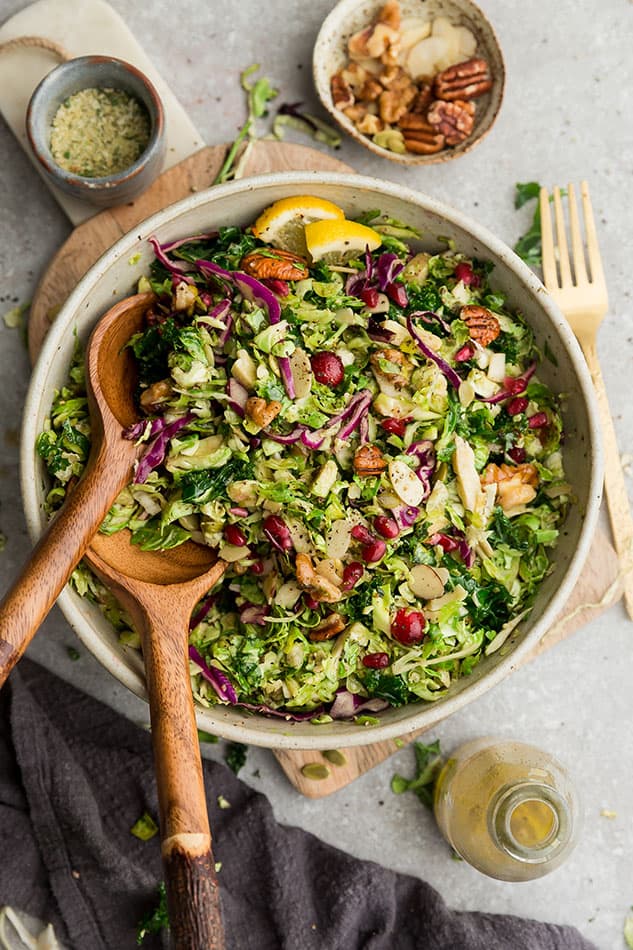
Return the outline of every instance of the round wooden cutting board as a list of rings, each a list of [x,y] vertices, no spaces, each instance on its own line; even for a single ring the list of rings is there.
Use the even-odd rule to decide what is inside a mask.
[[[105,210],[77,226],[49,264],[36,290],[31,306],[28,331],[29,352],[32,362],[36,358],[48,329],[72,289],[101,254],[138,223],[166,206],[191,194],[209,187],[222,165],[229,146],[219,145],[204,148],[162,174],[140,198],[130,204]],[[388,741],[346,750],[339,765],[325,759],[318,752],[274,751],[290,782],[307,797],[323,797],[348,784],[392,754],[404,742],[411,742],[420,733],[413,733],[396,742]],[[554,645],[616,601],[621,593],[615,581],[617,574],[617,556],[603,532],[597,532],[591,557],[559,619],[530,656],[534,656]],[[295,170],[353,172],[349,166],[322,152],[299,145],[258,140],[253,146],[245,166],[245,175]],[[317,780],[307,777],[302,770],[310,762],[325,765],[329,773],[325,779]]]
[[[32,363],[36,359],[47,331],[71,291],[96,260],[123,235],[149,216],[192,193],[209,188],[223,164],[229,145],[207,146],[165,172],[134,202],[105,210],[77,226],[50,262],[38,285],[30,309],[28,332],[29,353]],[[254,142],[244,167],[244,176],[284,171],[329,171],[352,173],[354,169],[322,151],[296,144],[261,140]]]

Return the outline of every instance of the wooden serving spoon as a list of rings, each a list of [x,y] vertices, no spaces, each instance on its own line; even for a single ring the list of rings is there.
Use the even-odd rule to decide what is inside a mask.
[[[122,301],[109,310],[92,331],[86,354],[86,379],[92,431],[90,455],[83,475],[39,540],[28,561],[0,604],[0,688],[50,610],[120,491],[131,481],[133,464],[140,451],[134,442],[121,438],[122,429],[138,420],[131,381],[135,378],[132,355],[125,345],[133,334],[142,327],[144,314],[154,299],[153,294],[141,294]]]
[[[131,545],[128,531],[109,537],[97,534],[98,528],[120,490],[131,480],[134,460],[142,450],[122,437],[122,429],[138,420],[133,398],[135,373],[131,353],[124,345],[143,325],[143,318],[154,297],[143,293],[116,304],[98,323],[90,338],[86,355],[86,375],[92,430],[92,448],[84,474],[34,550],[33,555],[0,605],[0,686],[4,682],[54,602],[79,560],[86,552],[90,565],[129,611],[141,636],[147,677],[159,802],[162,851],[172,936],[176,950],[223,950],[224,941],[187,657],[188,626],[194,605],[220,578],[225,567],[210,549],[188,542],[169,552],[145,552]]]

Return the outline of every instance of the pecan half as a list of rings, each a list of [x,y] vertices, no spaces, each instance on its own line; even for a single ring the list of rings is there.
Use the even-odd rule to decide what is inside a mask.
[[[501,329],[498,319],[491,311],[484,307],[476,305],[469,305],[461,308],[460,313],[460,317],[469,329],[471,339],[483,346],[487,346],[496,339],[500,335]]]
[[[423,82],[419,84],[417,93],[409,108],[409,113],[417,114],[425,116],[434,97],[430,83]]]
[[[326,617],[314,628],[309,632],[309,639],[314,642],[321,642],[331,639],[336,636],[344,630],[346,625],[340,614],[333,613]]]
[[[423,116],[409,112],[402,117],[398,124],[403,133],[405,145],[408,150],[417,154],[435,154],[445,147],[445,137],[438,129],[430,124]]]
[[[451,66],[436,75],[434,82],[434,90],[437,98],[450,101],[461,100],[469,100],[480,96],[492,89],[492,80],[487,61],[481,58],[473,58],[464,62]]]
[[[281,403],[275,400],[267,403],[264,399],[257,397],[251,397],[246,401],[245,408],[245,415],[261,428],[265,428],[274,420],[281,410]]]
[[[473,130],[475,109],[472,102],[459,100],[453,101],[435,100],[431,105],[427,114],[428,122],[435,127],[437,131],[443,134],[447,145],[457,145],[466,139]]]
[[[354,458],[354,469],[357,474],[362,477],[366,477],[380,475],[387,465],[379,448],[375,445],[369,443],[357,449]]]
[[[342,110],[354,104],[355,98],[351,87],[345,79],[341,71],[332,75],[330,82],[332,98],[334,106]]]
[[[252,251],[241,260],[240,267],[246,273],[259,279],[299,280],[309,277],[309,271],[305,260],[299,256],[288,251],[276,249],[266,251]]]
[[[340,588],[325,577],[315,571],[311,558],[308,554],[297,553],[295,563],[296,576],[299,586],[310,593],[315,600],[321,603],[335,603],[341,600],[342,592]]]

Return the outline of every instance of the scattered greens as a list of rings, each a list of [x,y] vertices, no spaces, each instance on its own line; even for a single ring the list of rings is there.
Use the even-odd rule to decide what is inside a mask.
[[[158,886],[158,902],[157,906],[143,917],[139,923],[137,931],[137,945],[141,946],[146,936],[158,934],[164,929],[169,928],[169,922],[165,884],[162,881]]]
[[[18,304],[3,314],[3,320],[7,328],[12,329],[22,329],[25,321],[25,317],[29,310],[30,306],[30,300],[29,302]]]
[[[73,661],[78,661],[81,656],[80,651],[73,646],[68,646],[67,651],[69,658]]]
[[[232,742],[227,745],[225,752],[225,761],[228,767],[237,775],[244,766],[246,762],[248,748],[246,745],[236,742]]]
[[[311,137],[316,141],[321,142],[334,149],[338,149],[341,145],[342,137],[331,125],[318,117],[301,109],[303,102],[281,104],[273,123],[273,135],[279,139],[283,139],[287,127]]]
[[[398,774],[394,774],[391,783],[391,788],[394,793],[399,794],[409,791],[413,792],[426,807],[433,808],[433,794],[435,782],[442,767],[443,761],[440,751],[440,742],[437,740],[430,745],[426,745],[420,742],[414,742],[415,762],[415,776],[411,779],[407,779]]]
[[[203,730],[197,729],[199,741],[211,744],[215,744],[219,741],[217,736]]]
[[[631,911],[625,919],[623,934],[627,947],[633,950],[633,905]]]
[[[134,823],[129,832],[134,836],[143,841],[147,841],[154,837],[158,832],[158,826],[150,814],[146,812]]]
[[[529,228],[519,239],[514,247],[514,251],[530,266],[536,269],[542,266],[542,249],[540,207],[538,202],[541,185],[537,182],[528,182],[526,183],[516,183],[515,208],[519,209],[529,202],[535,200],[537,201],[534,211],[532,221]]]
[[[212,184],[219,184],[232,180],[239,176],[238,171],[237,158],[240,148],[245,141],[253,141],[256,137],[255,125],[257,120],[268,115],[268,103],[278,95],[278,91],[272,87],[268,78],[264,77],[250,81],[252,76],[260,69],[260,64],[253,64],[241,72],[240,79],[241,85],[247,95],[247,118],[230,148],[224,162]]]

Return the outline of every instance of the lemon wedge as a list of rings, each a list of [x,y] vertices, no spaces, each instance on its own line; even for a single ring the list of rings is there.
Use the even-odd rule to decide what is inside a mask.
[[[371,252],[379,247],[382,242],[381,235],[373,229],[361,224],[344,219],[319,221],[305,225],[305,237],[307,249],[311,256],[313,261],[323,260],[327,263],[343,263],[347,260],[365,252],[367,246]]]
[[[282,199],[274,203],[261,214],[253,226],[253,234],[261,240],[275,247],[302,255],[306,253],[304,226],[309,223],[327,220],[344,219],[344,212],[338,206],[326,200],[312,196],[297,196]]]

